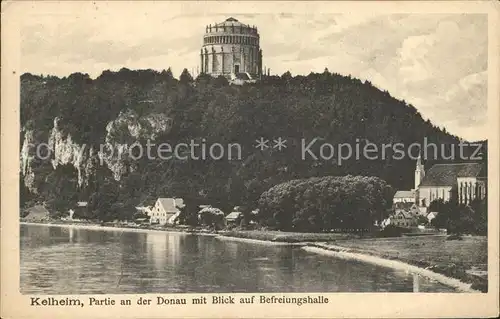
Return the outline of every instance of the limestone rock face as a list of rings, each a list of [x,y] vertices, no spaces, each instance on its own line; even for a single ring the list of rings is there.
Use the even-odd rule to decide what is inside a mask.
[[[34,173],[32,169],[32,163],[34,158],[33,154],[32,145],[34,145],[34,141],[33,130],[26,130],[24,133],[24,138],[23,143],[21,148],[20,161],[20,172],[23,178],[24,183],[29,190],[34,193],[37,193],[36,186],[35,188],[34,181],[35,177]]]
[[[61,130],[58,124],[60,120],[57,116],[54,120],[54,125],[48,140],[49,149],[50,149],[53,155],[51,161],[53,168],[55,169],[60,165],[70,164],[78,171],[78,186],[86,186],[93,167],[92,163],[93,153],[94,153],[93,148],[88,148],[86,144],[81,145],[74,142],[70,134],[65,134]]]
[[[154,141],[159,135],[170,131],[172,120],[163,113],[152,113],[140,117],[133,111],[128,109],[121,112],[117,118],[107,124],[104,145],[90,145],[76,143],[71,135],[63,131],[60,124],[61,120],[58,116],[54,118],[52,129],[48,132],[48,141],[36,140],[33,130],[29,129],[23,129],[24,136],[20,155],[20,173],[25,184],[31,192],[37,193],[35,182],[36,177],[33,168],[37,154],[37,145],[44,144],[45,149],[51,152],[49,156],[37,160],[49,161],[54,170],[59,166],[71,164],[78,172],[78,187],[86,187],[90,177],[94,174],[97,165],[106,165],[112,172],[115,180],[120,180],[121,176],[132,167],[126,159],[131,145],[140,141],[149,140]]]
[[[139,117],[133,110],[125,110],[113,121],[109,122],[106,128],[107,133],[105,139],[105,144],[100,146],[98,154],[100,163],[105,163],[113,173],[115,180],[120,180],[121,176],[128,170],[133,170],[133,166],[125,159],[130,158],[128,155],[131,146],[140,141],[148,140],[153,141],[157,138],[159,134],[167,132],[170,130],[172,123],[171,119],[162,113],[149,114],[143,117]],[[139,144],[143,147],[146,145]]]

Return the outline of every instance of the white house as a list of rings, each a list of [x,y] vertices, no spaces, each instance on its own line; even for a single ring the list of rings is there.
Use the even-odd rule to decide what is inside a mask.
[[[180,208],[184,207],[183,199],[179,198],[158,198],[155,204],[152,209],[147,212],[150,217],[150,223],[153,224],[165,225],[166,224],[174,224],[175,220],[178,216],[180,212]]]
[[[417,216],[411,212],[407,211],[397,211],[392,217],[390,221],[390,224],[401,227],[412,227],[417,226]]]
[[[415,203],[415,191],[413,190],[408,190],[410,191],[405,190],[401,190],[396,192],[393,199],[393,203]]]
[[[429,223],[431,223],[431,222],[438,214],[438,212],[431,212],[426,216],[427,218]]]
[[[386,228],[385,227],[391,224],[391,217],[389,217],[385,219],[380,223],[380,227],[382,228]]]

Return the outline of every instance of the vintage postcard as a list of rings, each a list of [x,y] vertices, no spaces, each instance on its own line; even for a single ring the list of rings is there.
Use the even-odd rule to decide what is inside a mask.
[[[207,318],[494,317],[499,314],[499,84],[499,2],[471,2],[287,2],[9,1],[2,3],[2,81],[1,152],[2,228],[1,317],[6,318]]]

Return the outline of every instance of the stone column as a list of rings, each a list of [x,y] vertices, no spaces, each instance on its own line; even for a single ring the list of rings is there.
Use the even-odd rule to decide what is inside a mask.
[[[473,199],[472,194],[472,183],[470,182],[468,183],[469,189],[468,199],[469,199],[467,204],[471,204],[470,203],[472,200]]]
[[[209,62],[208,55],[208,51],[205,47],[205,50],[204,55],[205,53],[204,64],[203,69],[205,73],[209,73]]]
[[[203,49],[201,49],[200,54],[200,63],[201,73],[204,73],[204,64]]]
[[[231,54],[232,58],[231,69],[230,74],[234,73],[236,57],[235,47],[233,45],[231,48]],[[240,66],[241,68],[241,64],[240,62]]]
[[[212,47],[212,68],[211,73],[214,74],[217,72],[216,65],[216,61],[217,57],[214,47]]]
[[[224,59],[225,61],[224,54],[224,50],[222,45],[221,48],[221,72],[223,76],[224,74],[224,61],[225,63]]]
[[[458,187],[458,203],[462,203],[463,199],[463,182],[460,182],[460,185]]]
[[[240,72],[247,72],[247,62],[244,58],[244,47],[242,46],[239,47],[240,53]]]

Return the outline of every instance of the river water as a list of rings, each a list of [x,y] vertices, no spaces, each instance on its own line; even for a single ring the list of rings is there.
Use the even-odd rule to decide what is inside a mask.
[[[214,237],[179,233],[159,232],[140,232],[22,224],[20,231],[20,285],[22,294],[99,294],[210,292],[413,292],[414,276],[404,271],[394,270],[354,261],[338,259],[306,252],[298,247],[270,245],[218,239]],[[451,288],[424,278],[419,278],[419,292],[452,292]]]

